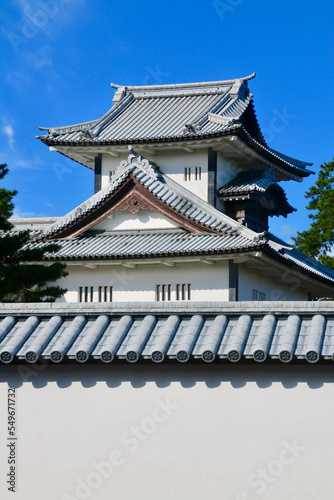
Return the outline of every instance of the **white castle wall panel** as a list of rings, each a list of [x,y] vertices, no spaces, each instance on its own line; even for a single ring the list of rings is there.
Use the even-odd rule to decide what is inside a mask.
[[[78,288],[84,286],[94,286],[94,302],[98,302],[98,286],[113,286],[113,302],[156,301],[156,284],[171,284],[172,295],[171,300],[176,300],[176,284],[180,283],[191,284],[191,301],[228,301],[228,262],[224,261],[213,265],[197,263],[190,264],[177,264],[174,268],[159,264],[155,265],[139,265],[133,269],[120,266],[111,266],[105,265],[92,269],[82,266],[74,266],[68,265],[69,276],[60,281],[60,285],[68,289],[67,294],[57,301],[78,302]]]

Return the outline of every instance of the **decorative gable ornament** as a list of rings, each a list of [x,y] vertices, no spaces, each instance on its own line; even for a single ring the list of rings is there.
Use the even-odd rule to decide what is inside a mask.
[[[156,165],[150,163],[148,159],[147,159],[135,152],[135,151],[131,145],[127,147],[132,154],[129,155],[127,160],[121,161],[120,165],[117,168],[113,177],[112,183],[115,184],[118,180],[124,176],[131,170],[135,167],[142,171],[146,175],[150,177],[154,180],[158,180],[158,174],[156,170],[157,169]]]

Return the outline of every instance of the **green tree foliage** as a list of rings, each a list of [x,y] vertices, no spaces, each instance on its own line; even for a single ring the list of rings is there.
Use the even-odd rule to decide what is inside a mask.
[[[0,188],[0,302],[52,302],[57,298],[62,296],[66,291],[58,286],[49,284],[54,282],[68,274],[65,270],[66,265],[59,262],[52,263],[49,267],[41,264],[40,263],[46,253],[57,251],[60,247],[55,244],[46,245],[42,249],[30,248],[29,244],[30,236],[30,230],[20,231],[12,231],[13,226],[8,219],[12,215],[14,207],[13,198],[17,192],[13,190],[8,190],[4,188]],[[0,164],[0,180],[9,172],[6,164]]]
[[[334,270],[334,258],[328,254],[333,250],[334,242],[334,160],[321,165],[317,181],[307,192],[305,196],[310,201],[306,208],[313,212],[308,216],[312,221],[310,228],[305,231],[297,233],[297,237],[293,238],[297,248],[312,257],[317,259],[323,264]]]

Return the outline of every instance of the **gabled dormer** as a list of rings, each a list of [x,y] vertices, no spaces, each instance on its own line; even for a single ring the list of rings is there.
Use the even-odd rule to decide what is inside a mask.
[[[264,172],[239,173],[235,178],[220,188],[218,192],[218,197],[225,202],[225,213],[230,217],[251,229],[258,232],[267,231],[269,227],[268,220],[269,216],[286,216],[296,210],[288,203],[285,192],[282,187],[278,185],[274,172],[271,169]]]

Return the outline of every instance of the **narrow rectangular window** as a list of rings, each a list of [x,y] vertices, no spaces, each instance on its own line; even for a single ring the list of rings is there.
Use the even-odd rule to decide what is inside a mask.
[[[266,299],[266,294],[258,290],[253,289],[252,292],[252,299],[256,301],[265,301]]]
[[[93,298],[94,288],[92,287],[90,287],[90,302],[93,302]]]
[[[201,167],[195,167],[195,181],[200,181],[201,179]]]
[[[111,171],[109,171],[109,183],[113,182],[114,174],[115,176],[115,171],[113,170]]]
[[[101,302],[112,302],[112,286],[99,286],[98,289],[98,301]]]
[[[186,285],[184,284],[182,284],[182,300],[185,300],[186,297],[185,296]]]
[[[171,299],[171,284],[158,284],[160,285],[156,285],[156,300],[159,301],[170,301]]]
[[[78,294],[78,301],[81,302],[83,301],[83,288],[81,287],[79,287]]]
[[[84,287],[85,292],[84,301],[84,302],[88,302],[88,300],[89,294],[88,296],[89,291],[89,287],[88,286]]]
[[[177,301],[182,300],[182,301],[187,300],[191,300],[191,284],[188,284],[185,283],[181,284],[176,284],[176,299]]]
[[[190,167],[186,167],[184,170],[184,180],[186,181],[190,181],[191,179],[191,169]]]

